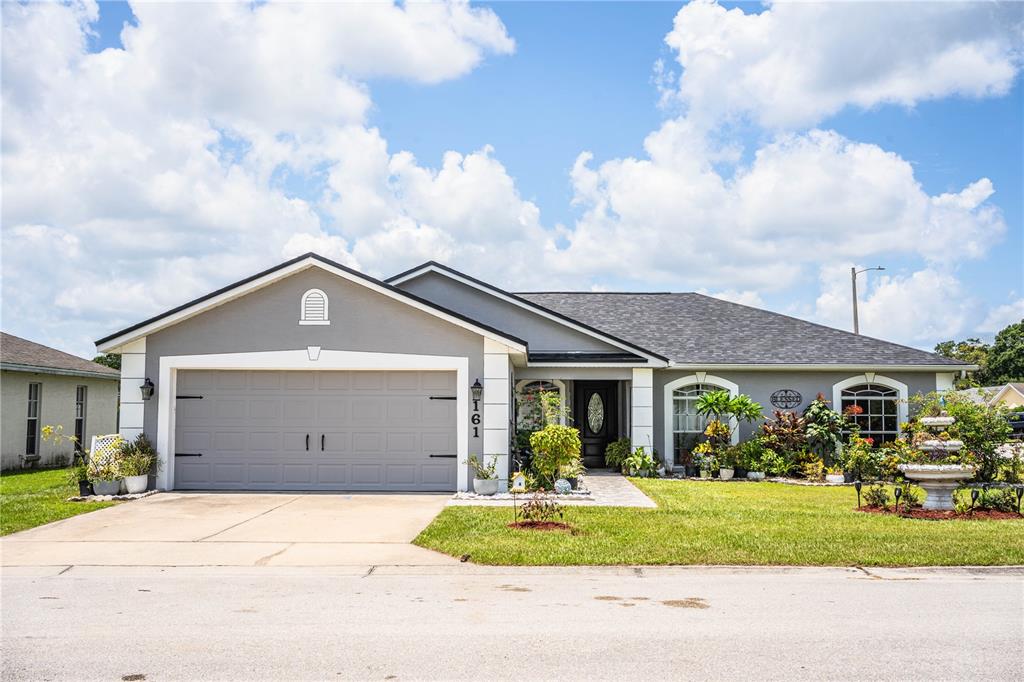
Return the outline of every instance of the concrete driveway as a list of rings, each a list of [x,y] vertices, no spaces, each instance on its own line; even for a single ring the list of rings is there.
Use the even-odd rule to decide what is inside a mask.
[[[408,544],[442,509],[450,496],[441,494],[333,494],[179,493],[163,493],[7,536],[0,541],[0,562],[5,566],[309,566],[424,565],[454,563],[452,558]]]

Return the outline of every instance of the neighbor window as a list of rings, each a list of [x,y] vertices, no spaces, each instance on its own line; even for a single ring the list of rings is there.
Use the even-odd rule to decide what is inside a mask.
[[[899,411],[898,406],[899,394],[898,389],[876,383],[865,383],[841,389],[841,410],[858,426],[861,437],[873,439],[876,444],[896,440],[899,435]],[[849,410],[854,407],[860,409]]]
[[[25,455],[35,455],[39,454],[39,444],[40,426],[39,419],[40,415],[41,387],[41,383],[29,383],[28,388],[27,422]]]
[[[701,438],[709,419],[697,413],[696,404],[701,395],[725,389],[715,385],[699,383],[680,387],[673,391],[672,400],[673,417],[672,426],[674,441],[674,451],[677,458],[693,448]]]
[[[76,452],[82,452],[86,429],[87,388],[87,386],[80,385],[76,387],[75,418],[74,427],[75,447]]]
[[[322,290],[316,289],[310,289],[303,294],[301,301],[300,325],[329,325],[328,297]]]

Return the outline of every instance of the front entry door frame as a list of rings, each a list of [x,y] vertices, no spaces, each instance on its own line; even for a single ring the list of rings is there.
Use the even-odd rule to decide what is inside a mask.
[[[156,488],[171,491],[174,479],[174,446],[177,370],[391,370],[456,371],[456,436],[458,461],[457,470],[457,489],[465,492],[468,488],[468,470],[462,463],[468,461],[469,423],[469,361],[467,357],[379,353],[352,351],[334,351],[309,348],[300,350],[196,355],[164,356],[160,358],[159,380],[157,388],[157,454],[162,466],[157,469]]]
[[[597,447],[597,452],[591,453],[590,457],[601,457],[600,466],[603,466],[604,447],[619,437],[619,382],[612,380],[599,381],[582,380],[574,382],[574,399],[573,403],[574,425],[580,430],[580,437],[583,444],[583,456],[586,461],[588,447]],[[591,430],[588,418],[588,405],[594,394],[600,395],[604,409],[604,418],[601,431],[596,433]],[[589,466],[595,466],[592,462]]]

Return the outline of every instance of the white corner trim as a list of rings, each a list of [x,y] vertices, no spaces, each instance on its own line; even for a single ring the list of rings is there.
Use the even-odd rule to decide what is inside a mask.
[[[159,489],[170,490],[174,480],[174,443],[177,371],[191,369],[274,370],[391,370],[456,371],[457,428],[457,462],[468,461],[469,419],[469,361],[466,357],[321,350],[317,361],[310,360],[308,348],[299,350],[197,355],[161,356],[158,385],[157,452],[161,465],[158,469],[156,484]],[[469,490],[466,466],[457,466],[457,490],[462,491]]]
[[[857,385],[867,383],[879,384],[897,390],[898,394],[897,403],[897,415],[898,419],[897,428],[901,431],[901,425],[908,420],[909,392],[907,384],[880,374],[870,372],[852,376],[833,384],[832,408],[837,411],[842,411],[842,390]]]
[[[516,351],[525,353],[527,348],[523,344],[414,299],[373,280],[368,280],[313,258],[307,258],[276,270],[256,279],[234,287],[218,295],[196,303],[174,313],[155,320],[139,328],[126,332],[97,345],[99,352],[108,352],[154,332],[171,326],[212,308],[219,306],[311,267],[316,267],[450,323],[504,344]]]
[[[663,434],[666,469],[672,471],[674,463],[673,414],[674,416],[673,394],[675,390],[683,386],[694,384],[710,384],[729,391],[730,395],[734,397],[740,394],[738,384],[723,378],[702,371],[694,374],[679,378],[665,384],[663,391]],[[731,426],[733,431],[731,441],[733,445],[738,444],[739,440],[739,431],[735,422]]]
[[[649,362],[660,367],[668,366],[665,361],[628,344],[613,339],[595,330],[586,328],[579,324],[554,314],[537,304],[530,302],[526,303],[521,299],[503,292],[484,286],[467,278],[432,264],[428,264],[422,267],[398,277],[389,279],[388,283],[398,285],[421,276],[429,272],[441,275],[545,318],[564,326],[619,348],[642,356]],[[548,366],[583,366],[570,363],[563,365],[552,364]],[[637,366],[634,362],[631,366]]]

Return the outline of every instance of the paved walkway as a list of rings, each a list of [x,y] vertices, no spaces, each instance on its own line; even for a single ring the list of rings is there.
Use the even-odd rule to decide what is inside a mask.
[[[591,493],[589,498],[566,497],[557,499],[560,504],[572,506],[601,506],[651,508],[656,508],[657,504],[642,492],[625,477],[620,474],[603,470],[588,472],[584,480],[584,485]],[[453,498],[448,502],[448,506],[512,506],[513,501],[510,497],[502,495],[494,498],[477,498],[471,499]],[[520,504],[529,498],[529,494],[517,496]]]

